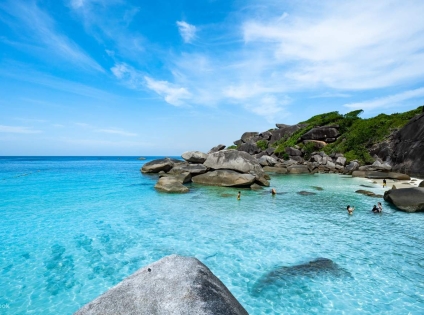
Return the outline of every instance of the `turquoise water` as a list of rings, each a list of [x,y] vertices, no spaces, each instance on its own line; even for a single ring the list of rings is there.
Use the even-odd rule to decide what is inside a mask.
[[[370,213],[371,207],[379,200],[354,193],[356,189],[365,189],[382,194],[384,189],[362,179],[336,175],[314,175],[272,176],[271,184],[280,193],[272,198],[268,189],[260,191],[241,190],[241,201],[236,200],[237,189],[191,185],[190,193],[182,195],[162,194],[154,190],[156,175],[144,176],[138,171],[144,162],[134,157],[88,158],[4,158],[0,159],[0,302],[2,314],[70,314],[141,267],[172,253],[197,257],[217,275],[251,314],[424,314],[424,266],[423,237],[424,215],[402,213],[383,201],[383,215]],[[288,277],[267,280],[265,275],[281,267],[292,267],[321,257],[331,259],[338,269],[315,273],[301,268],[292,268]],[[356,206],[354,216],[347,216],[346,204]],[[316,193],[308,196],[296,194],[302,190]],[[373,188],[360,187],[365,184]]]

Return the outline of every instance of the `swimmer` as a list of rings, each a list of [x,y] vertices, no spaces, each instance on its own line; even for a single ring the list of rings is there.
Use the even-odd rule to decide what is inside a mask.
[[[378,213],[379,211],[379,210],[376,205],[374,205],[372,210],[370,210],[374,213]]]
[[[349,204],[347,207],[348,214],[351,215],[353,214],[354,208],[355,207],[351,207]]]
[[[237,200],[240,200],[241,198],[241,192],[239,191],[237,196]]]
[[[273,188],[272,187],[271,193],[272,195],[276,195],[276,190]]]
[[[378,211],[380,214],[383,210],[381,202],[378,202],[378,207],[377,205]]]
[[[386,186],[386,179],[383,179],[383,188],[387,187]]]

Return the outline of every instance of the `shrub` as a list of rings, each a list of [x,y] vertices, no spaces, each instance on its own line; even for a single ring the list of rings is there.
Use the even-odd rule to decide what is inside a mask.
[[[256,142],[256,144],[258,147],[259,148],[264,151],[265,150],[268,148],[268,141],[264,140],[260,140]]]

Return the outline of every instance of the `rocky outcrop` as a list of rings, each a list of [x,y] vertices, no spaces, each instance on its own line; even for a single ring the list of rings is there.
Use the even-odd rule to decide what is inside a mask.
[[[312,143],[314,147],[314,149],[318,150],[323,148],[328,144],[324,141],[312,140],[303,140],[304,145],[305,144],[309,144]]]
[[[419,187],[424,187],[424,179],[423,182],[422,180],[418,186]]]
[[[164,258],[139,270],[99,297],[81,308],[75,315],[114,315],[118,314],[125,315],[137,314],[142,315],[181,314],[212,315],[249,315],[246,311],[225,286],[205,265],[195,258],[173,255]]]
[[[265,172],[271,172],[279,174],[287,174],[288,172],[287,168],[286,167],[276,166],[272,167],[270,166],[266,166],[263,168]]]
[[[189,152],[185,152],[182,154],[182,158],[188,162],[195,163],[204,163],[208,155],[199,151],[187,151]]]
[[[166,172],[170,170],[174,165],[183,162],[178,160],[167,158],[163,158],[165,159],[159,159],[146,163],[142,166],[141,171],[143,173],[159,173],[160,171],[164,171]]]
[[[262,166],[274,166],[277,162],[277,160],[275,158],[265,155],[258,159],[259,164]]]
[[[218,170],[210,172],[204,174],[198,175],[192,178],[192,181],[199,184],[216,186],[231,187],[243,187],[252,185],[255,181],[255,176],[250,174],[242,174],[238,172],[231,170]]]
[[[306,126],[305,124],[287,125],[281,124],[277,124],[278,129],[271,131],[270,145],[271,144],[272,144],[284,137],[289,137],[295,133],[297,131],[302,128]]]
[[[179,174],[187,172],[193,175],[197,175],[202,174],[207,172],[208,168],[202,164],[190,164],[186,163],[188,164],[180,164],[176,166],[174,166],[169,172],[168,170],[168,174]]]
[[[188,183],[191,181],[192,175],[188,172],[181,172],[183,173],[175,174],[171,174],[167,173],[159,174],[160,179],[162,177],[164,177],[173,178],[180,182],[181,184]]]
[[[252,155],[256,154],[260,152],[260,150],[256,144],[257,143],[252,142],[248,142],[246,143],[242,143],[237,149],[237,150],[245,152],[251,155]]]
[[[157,189],[157,190],[170,193],[185,193],[189,191],[189,189],[180,182],[182,181],[174,177],[160,177],[154,188]]]
[[[252,140],[257,136],[258,136],[259,133],[257,132],[245,132],[242,136],[241,138],[242,142],[246,143],[250,141],[254,141]]]
[[[393,170],[410,174],[411,176],[424,177],[424,113],[411,119],[394,137],[394,144],[395,148],[391,158],[394,164]]]
[[[291,174],[308,174],[310,172],[307,166],[305,165],[292,165],[287,168],[288,173]]]
[[[415,212],[424,211],[424,188],[416,187],[412,188],[392,189],[385,192],[384,196],[384,200],[388,201],[395,205],[399,209],[408,212]]]
[[[225,146],[226,145],[220,144],[216,146],[211,149],[207,154],[214,153],[225,149],[227,147]]]

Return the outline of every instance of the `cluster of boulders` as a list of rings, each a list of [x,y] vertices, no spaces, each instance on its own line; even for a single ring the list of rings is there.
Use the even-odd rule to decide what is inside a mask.
[[[277,157],[274,153],[275,149],[271,146],[281,139],[286,139],[291,136],[297,131],[305,127],[305,124],[288,125],[282,124],[276,124],[277,128],[267,131],[259,133],[257,132],[246,132],[240,137],[242,138],[233,142],[237,146],[237,150],[246,152],[259,158],[266,155],[269,156]],[[303,142],[304,144],[313,143],[314,147],[321,150],[328,143],[335,142],[340,135],[338,125],[330,126],[316,127],[305,133],[299,138],[299,142]],[[302,162],[301,152],[294,148],[287,148],[288,152],[286,152],[291,158],[299,162]]]
[[[146,173],[159,173],[159,179],[155,187],[157,190],[168,192],[177,192],[181,193],[188,192],[190,189],[182,184],[190,182],[207,185],[230,187],[250,187],[253,185],[265,186],[269,186],[269,177],[255,158],[247,153],[235,150],[222,150],[226,147],[221,145],[214,148],[207,154],[197,151],[190,151],[182,154],[183,161],[168,158],[151,161],[143,165],[141,172]]]

